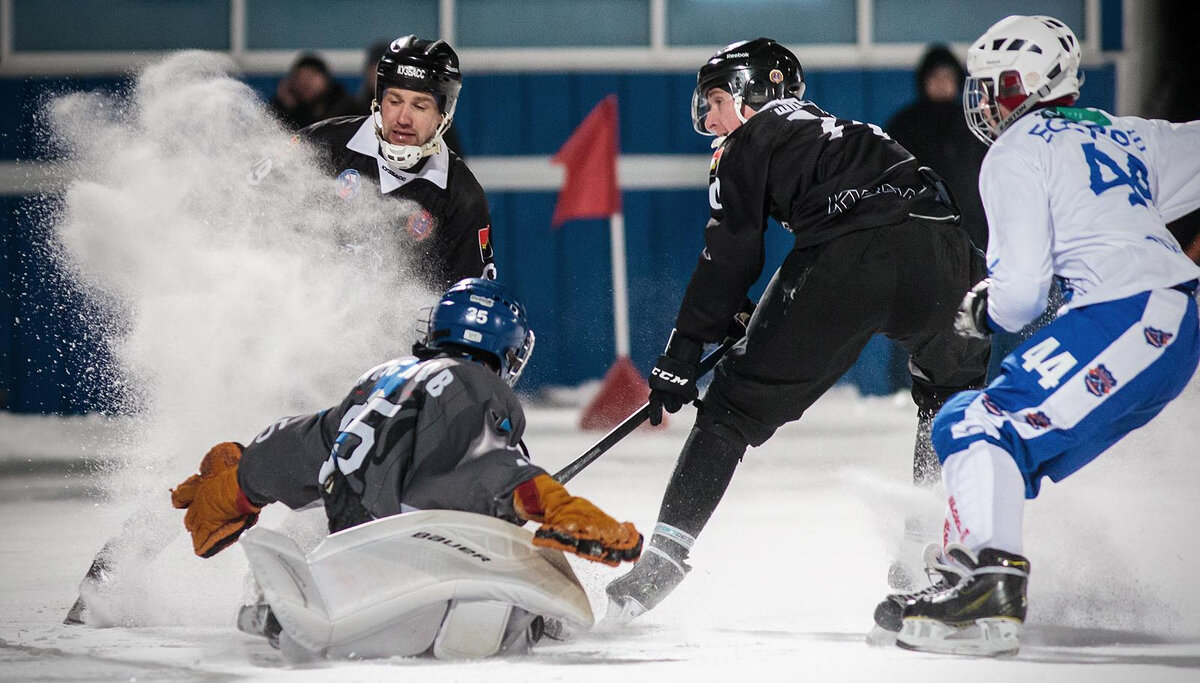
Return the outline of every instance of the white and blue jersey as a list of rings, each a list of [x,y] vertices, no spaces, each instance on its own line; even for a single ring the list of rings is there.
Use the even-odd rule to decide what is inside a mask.
[[[1164,224],[1200,207],[1200,123],[1179,124],[1110,115],[1091,109],[1051,108],[1020,118],[997,139],[984,161],[979,184],[989,223],[988,267],[991,278],[987,314],[992,327],[1016,332],[1044,310],[1053,276],[1062,277],[1068,300],[1056,319],[1006,357],[999,376],[983,391],[962,392],[947,402],[935,420],[933,440],[941,461],[983,439],[1011,454],[1026,481],[1026,497],[1036,497],[1043,475],[1057,481],[1081,468],[1129,432],[1147,423],[1186,387],[1200,360],[1200,334],[1195,291],[1200,269],[1186,257]]]
[[[1053,276],[1063,277],[1068,309],[1129,297],[1141,292],[1177,285],[1200,277],[1200,270],[1184,253],[1165,225],[1200,207],[1200,122],[1178,124],[1132,117],[1114,117],[1095,109],[1051,108],[1025,115],[1008,128],[988,151],[980,171],[980,190],[989,224],[987,263],[992,282],[989,292],[988,315],[993,328],[1016,332],[1044,312]]]

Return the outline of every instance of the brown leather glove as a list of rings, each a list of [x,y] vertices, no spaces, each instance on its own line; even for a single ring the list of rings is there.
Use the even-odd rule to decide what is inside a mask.
[[[234,542],[242,532],[256,523],[261,507],[251,503],[237,483],[237,469],[244,447],[234,442],[223,442],[213,446],[200,463],[199,474],[191,475],[170,492],[173,507],[186,510],[184,525],[191,535],[195,553],[202,557],[210,557]]]
[[[573,553],[586,559],[617,567],[621,561],[635,562],[640,556],[644,539],[631,522],[619,523],[586,499],[570,495],[563,486],[546,474],[541,474],[519,485],[514,491],[513,498],[515,510],[522,519],[543,523],[535,533],[533,545]]]

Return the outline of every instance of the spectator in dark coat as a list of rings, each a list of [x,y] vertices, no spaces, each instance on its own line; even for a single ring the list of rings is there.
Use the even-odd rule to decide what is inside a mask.
[[[986,249],[987,225],[978,190],[979,169],[988,148],[969,132],[963,116],[961,93],[966,71],[963,65],[946,46],[938,44],[927,49],[916,71],[917,100],[897,112],[886,125],[887,132],[918,159],[919,163],[930,167],[948,182],[963,216],[963,226],[979,249]]]
[[[299,57],[292,65],[288,73],[278,84],[275,95],[270,99],[269,103],[274,113],[287,127],[297,130],[339,113],[350,97],[341,84],[333,78],[324,60],[316,54],[308,53]]]

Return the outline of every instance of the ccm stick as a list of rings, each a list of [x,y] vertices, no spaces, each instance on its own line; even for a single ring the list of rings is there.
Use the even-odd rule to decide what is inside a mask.
[[[589,449],[575,460],[552,476],[558,483],[566,483],[633,431],[649,418],[649,403],[647,402],[610,431]],[[738,340],[728,338],[702,358],[698,366],[697,378],[702,377],[713,369],[717,363]]]

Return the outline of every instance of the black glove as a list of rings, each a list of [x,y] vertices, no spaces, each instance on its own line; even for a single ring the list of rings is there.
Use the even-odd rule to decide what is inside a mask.
[[[663,410],[674,414],[686,403],[692,403],[698,396],[696,385],[700,355],[702,348],[700,343],[677,334],[673,331],[664,353],[659,358],[651,373],[649,380],[650,393],[649,400],[649,420],[652,426],[661,424]]]
[[[746,336],[749,323],[752,316],[756,308],[756,303],[748,298],[743,301],[740,309],[734,316],[726,332],[726,337],[733,340],[739,340]]]
[[[990,335],[992,331],[988,323],[988,289],[991,283],[990,278],[985,278],[976,284],[965,296],[959,307],[954,324],[955,330],[960,336],[983,339]]]

